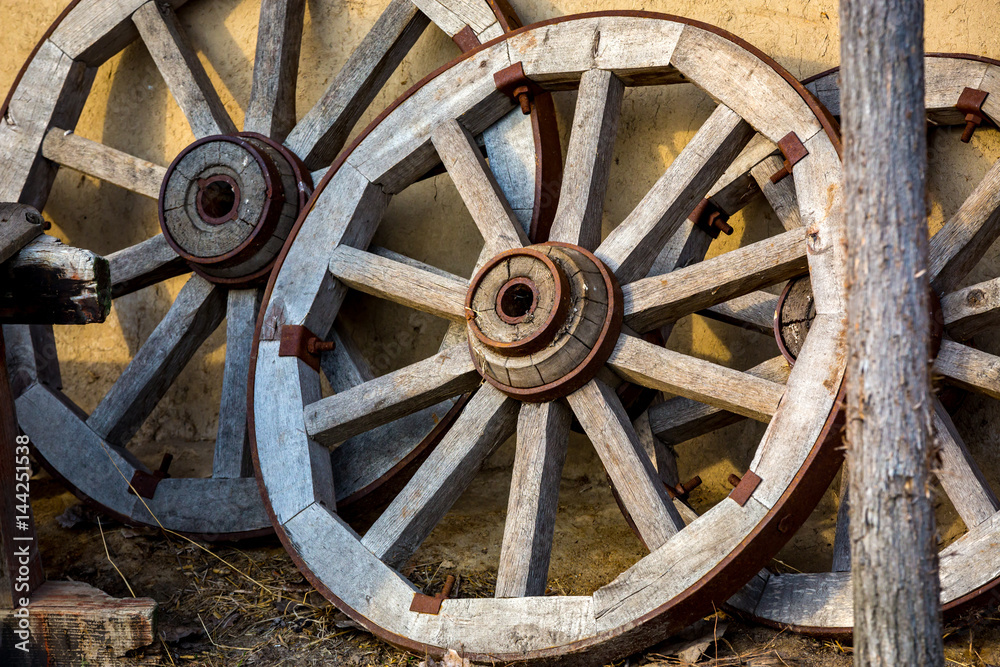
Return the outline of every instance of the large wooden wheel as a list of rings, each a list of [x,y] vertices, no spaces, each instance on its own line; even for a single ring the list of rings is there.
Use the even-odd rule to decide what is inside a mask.
[[[956,387],[971,393],[966,401],[979,416],[969,420],[969,411],[958,412],[955,422],[940,400],[935,404],[935,426],[940,456],[934,471],[940,490],[961,521],[957,534],[952,530],[940,554],[941,600],[945,612],[957,612],[985,599],[1000,582],[1000,558],[995,547],[1000,528],[1000,505],[991,483],[997,463],[987,454],[995,423],[989,402],[1000,397],[997,375],[1000,359],[973,345],[972,336],[990,342],[989,330],[997,321],[998,279],[979,281],[996,273],[994,261],[981,261],[1000,233],[1000,160],[990,169],[957,211],[932,235],[930,254],[931,285],[941,302],[944,335],[933,369],[941,388]],[[821,635],[850,634],[853,624],[846,484],[841,489],[831,572],[778,574],[764,571],[730,603],[737,609],[765,623]],[[964,126],[964,132],[953,129],[943,139],[958,144],[963,133],[967,140],[984,120],[1000,121],[1000,62],[965,55],[933,54],[926,58],[926,106],[930,127]],[[841,111],[837,69],[816,76],[804,83],[836,115]],[[930,170],[944,162],[931,156]],[[968,447],[961,433],[972,437]],[[979,466],[972,453],[981,457]]]
[[[766,56],[716,28],[660,14],[610,12],[544,22],[482,46],[404,95],[355,141],[327,173],[293,232],[270,280],[257,333],[251,379],[253,456],[276,530],[305,575],[330,600],[385,640],[421,653],[459,647],[474,659],[599,663],[655,641],[720,604],[772,556],[814,505],[834,474],[839,454],[824,443],[832,430],[845,362],[843,248],[839,155],[836,135],[810,94]],[[612,387],[625,379],[770,423],[751,464],[731,496],[696,518],[672,502]],[[732,304],[734,299],[807,272],[813,280],[818,316],[785,385],[658,347],[637,337],[694,311]],[[591,595],[544,597],[561,469],[573,414],[588,436],[650,553]],[[516,104],[504,91],[532,93],[579,89],[558,211],[548,243],[531,245],[517,224],[473,140]],[[516,433],[516,451],[495,599],[446,599],[424,596],[400,571],[470,483],[490,452]],[[332,329],[349,288],[448,319],[467,332],[435,355],[341,393],[323,396],[318,371],[287,342],[304,331],[321,336]],[[719,105],[630,215],[602,240],[600,224],[624,88],[693,82]],[[464,391],[474,393],[427,460],[362,536],[338,515],[336,476],[326,449]],[[391,198],[442,162],[486,242],[471,281],[402,254],[368,246]],[[692,265],[712,238],[685,220],[708,194],[720,201],[750,189],[751,169],[773,165],[763,181],[798,194],[784,210],[798,222],[783,233]],[[787,155],[786,177],[781,177],[776,142]]]
[[[181,274],[193,272],[168,312],[94,410],[86,415],[62,391],[52,329],[11,327],[9,333],[19,420],[46,466],[84,498],[124,520],[215,538],[231,538],[271,530],[252,472],[247,441],[246,380],[261,289],[283,243],[313,188],[313,172],[329,165],[362,114],[431,20],[467,50],[518,25],[507,3],[492,0],[428,1],[393,0],[315,106],[296,121],[296,85],[305,0],[262,0],[252,85],[243,132],[237,131],[174,12],[185,2],[74,0],[45,36],[20,74],[3,106],[0,130],[0,199],[44,207],[58,166],[67,167],[158,201],[161,234],[109,255],[115,299]],[[166,168],[73,134],[97,68],[131,41],[138,33],[197,139]],[[227,323],[225,364],[211,478],[164,477],[169,459],[155,472],[126,448],[191,357],[224,319]],[[549,98],[540,95],[531,109],[532,119],[514,112],[483,136],[504,188],[529,232],[544,234],[551,217],[544,186],[559,174],[558,142]],[[336,465],[341,501],[358,500],[433,441],[454,400],[433,406],[380,434],[395,445],[361,465]],[[338,391],[366,376],[367,369],[355,363],[351,343],[330,330],[327,342],[308,342]]]

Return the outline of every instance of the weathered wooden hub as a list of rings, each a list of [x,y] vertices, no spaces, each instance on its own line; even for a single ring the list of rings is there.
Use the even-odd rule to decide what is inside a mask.
[[[196,271],[211,281],[230,285],[247,283],[266,275],[295,220],[305,197],[311,190],[311,181],[294,155],[280,145],[261,135],[244,134],[235,136],[213,136],[196,141],[177,157],[166,172],[159,199],[161,228],[168,242]]]
[[[577,245],[549,243],[503,252],[485,265],[471,281],[466,300],[470,348],[476,368],[486,380],[508,395],[526,401],[546,401],[568,395],[593,378],[610,355],[621,329],[623,317],[621,290],[615,277],[595,255]]]

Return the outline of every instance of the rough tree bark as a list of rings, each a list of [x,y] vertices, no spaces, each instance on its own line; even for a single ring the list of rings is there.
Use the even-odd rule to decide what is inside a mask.
[[[842,115],[845,146],[845,197],[849,270],[848,282],[849,362],[847,372],[849,490],[855,620],[854,651],[856,665],[943,665],[935,525],[929,482],[929,463],[933,454],[927,264],[928,244],[925,208],[926,139],[924,113],[923,0],[845,0],[841,4]]]

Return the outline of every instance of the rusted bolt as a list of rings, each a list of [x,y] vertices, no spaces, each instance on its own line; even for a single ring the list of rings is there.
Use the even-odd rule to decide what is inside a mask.
[[[735,474],[730,474],[728,477],[728,483],[734,487],[738,486],[742,482],[741,477]]]
[[[312,354],[318,354],[322,352],[327,352],[335,350],[336,345],[334,341],[322,341],[318,339],[310,339],[307,344],[307,350]]]
[[[513,95],[518,101],[523,114],[528,116],[531,112],[531,102],[530,91],[527,86],[519,86],[513,91]]]
[[[702,483],[700,476],[696,476],[683,484],[679,484],[674,487],[679,497],[686,497]]]

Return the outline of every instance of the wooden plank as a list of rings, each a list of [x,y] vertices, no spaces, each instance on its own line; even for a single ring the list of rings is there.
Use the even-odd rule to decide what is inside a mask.
[[[468,281],[447,278],[383,257],[340,244],[333,252],[329,264],[330,273],[351,288],[440,317],[465,323],[465,298],[468,287]]]
[[[791,624],[801,627],[828,628],[851,628],[853,624],[853,609],[850,571],[830,573],[799,573],[771,575],[753,613],[759,618]]]
[[[361,543],[386,564],[398,568],[407,561],[468,486],[489,454],[513,433],[519,403],[485,383],[474,395],[443,439],[385,511],[364,535]]]
[[[684,523],[666,492],[642,446],[620,401],[612,389],[597,378],[567,397],[570,406],[600,457],[617,493],[647,548],[651,551],[657,550],[684,527]]]
[[[563,174],[561,193],[549,240],[577,244],[592,251],[600,244],[603,213],[611,164],[614,154],[614,145],[618,130],[624,91],[624,83],[608,70],[593,69],[584,73],[581,80]]]
[[[774,336],[773,322],[777,307],[778,296],[764,291],[757,291],[748,293],[725,302],[713,305],[703,310],[697,311],[699,315],[757,332],[769,336]]]
[[[781,223],[786,230],[792,230],[802,227],[802,221],[795,190],[793,178],[785,178],[776,183],[771,182],[771,176],[783,168],[783,161],[781,157],[772,155],[753,167],[750,172],[765,197]]]
[[[526,234],[513,212],[470,132],[455,120],[448,120],[440,124],[431,134],[432,142],[484,240],[485,251],[494,256],[508,250],[520,248],[529,244]]]
[[[252,476],[252,462],[250,457],[247,424],[247,381],[253,344],[253,337],[261,296],[259,288],[229,290],[227,295],[226,318],[226,352],[212,476],[216,478],[237,478]]]
[[[87,420],[87,425],[111,444],[125,445],[136,432],[200,346],[222,321],[225,311],[225,291],[198,276],[192,276],[182,289],[168,312],[147,339],[124,371]]]
[[[753,137],[753,128],[728,107],[720,104],[628,217],[606,237],[595,253],[616,275],[623,285],[644,277],[667,240],[718,180],[732,161]]]
[[[952,292],[941,297],[941,306],[944,325],[949,335],[957,341],[967,340],[982,331],[1000,323],[1000,279],[993,279]]]
[[[42,234],[44,221],[41,215],[32,207],[20,204],[10,203],[0,203],[0,264],[4,263],[31,241]]]
[[[0,265],[0,323],[39,324],[82,324],[104,322],[111,307],[111,281],[108,261],[90,251],[65,245],[51,236],[43,235],[27,245],[6,262]]]
[[[964,278],[984,255],[1000,233],[1000,159],[993,165],[959,209],[930,240],[930,255],[928,270],[933,288],[939,293],[948,293],[958,288]]]
[[[623,286],[626,324],[641,333],[692,312],[724,302],[767,286],[773,285],[806,272],[806,231],[799,228],[729,252],[662,276],[652,276]]]
[[[745,417],[718,407],[682,396],[678,396],[652,406],[648,410],[650,429],[661,442],[668,446],[675,445],[724,427],[742,421]],[[782,385],[786,382],[791,368],[784,357],[778,356],[746,370],[745,374],[765,380],[775,384]]]
[[[937,398],[934,398],[934,429],[939,452],[939,465],[935,468],[932,464],[932,470],[968,529],[978,525],[992,517],[1000,508],[1000,503],[979,467],[973,459],[947,411]]]
[[[156,0],[152,0],[136,10],[132,17],[142,39],[177,103],[186,117],[196,138],[222,134],[234,134],[237,130],[204,68],[172,10],[168,7],[162,7]]]
[[[423,32],[429,21],[409,0],[392,0],[314,106],[310,109],[289,134],[285,143],[312,171],[328,166],[343,146],[352,129],[398,65]]]
[[[540,596],[545,594],[562,471],[567,451],[571,414],[563,402],[525,403],[521,406],[518,420],[516,449],[495,594],[497,598]]]
[[[330,448],[351,437],[475,388],[482,380],[473,363],[467,345],[458,345],[447,349],[428,359],[416,363],[306,406],[304,412],[306,431],[311,438]]]
[[[411,0],[415,5],[449,36],[453,37],[467,26],[471,28],[478,36],[498,22],[488,3],[481,0]]]
[[[305,7],[305,0],[263,0],[260,8],[251,94],[244,123],[244,131],[260,133],[278,142],[283,141],[295,124],[295,99]]]
[[[151,238],[113,253],[107,257],[109,263],[112,283],[112,299],[117,298],[190,271],[187,263],[170,247],[162,233]]]
[[[694,399],[766,423],[775,412],[785,390],[784,386],[758,376],[734,370],[703,360],[666,349],[633,336],[622,334],[607,364],[624,378],[644,386]]]
[[[52,128],[47,133],[42,146],[42,153],[46,158],[64,166],[124,188],[155,200],[159,198],[160,189],[166,174],[165,168],[76,135],[72,131],[59,128]]]
[[[1000,357],[946,339],[942,341],[941,348],[933,364],[933,373],[943,377],[950,383],[969,390],[996,398],[1000,398]]]

